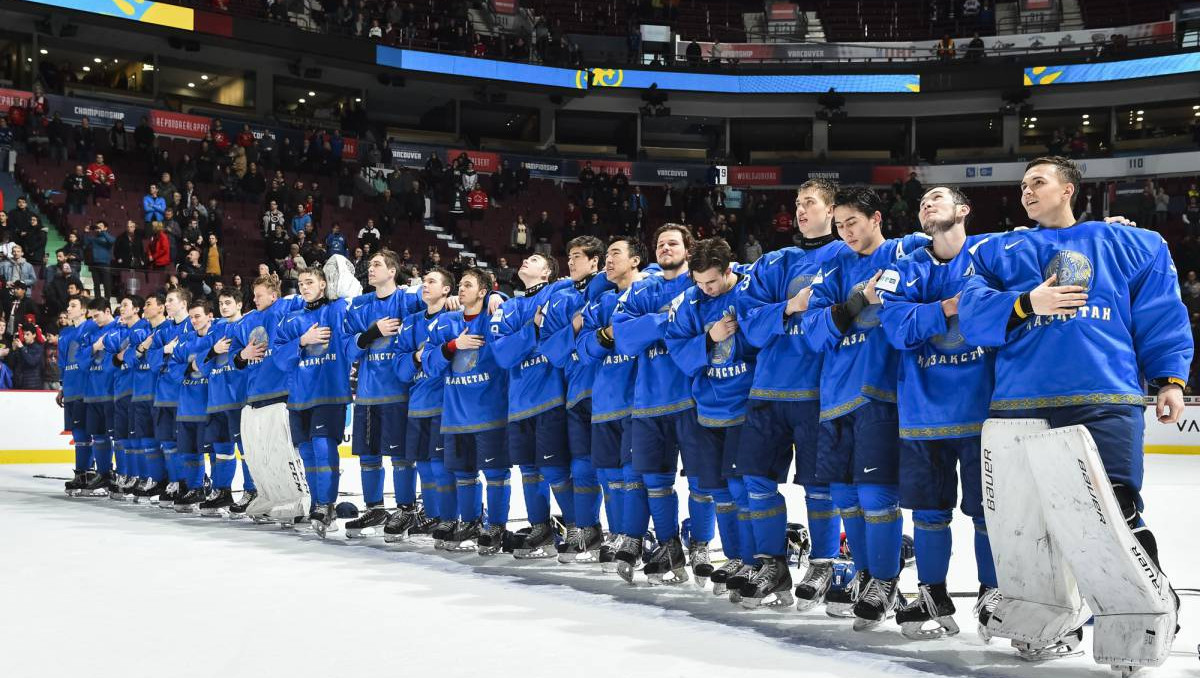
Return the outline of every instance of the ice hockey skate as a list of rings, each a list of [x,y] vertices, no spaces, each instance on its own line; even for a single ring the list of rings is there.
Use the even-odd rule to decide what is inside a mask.
[[[111,483],[109,474],[97,474],[82,488],[77,496],[86,497],[104,497],[109,495]]]
[[[670,585],[679,585],[687,582],[689,578],[686,566],[686,557],[681,540],[677,535],[666,542],[660,544],[650,557],[643,569],[651,586]]]
[[[621,535],[614,554],[614,559],[616,563],[616,572],[626,583],[633,584],[634,574],[642,560],[643,554],[643,542],[641,538],[630,537],[625,535]]]
[[[384,531],[384,527],[390,517],[388,510],[378,506],[369,508],[357,518],[346,523],[346,535],[347,539],[353,539],[382,536]]]
[[[231,490],[227,489],[219,489],[211,491],[206,499],[199,504],[199,511],[202,516],[209,517],[218,517],[226,515],[234,504]]]
[[[523,539],[519,539],[514,543],[513,556],[517,559],[538,559],[555,557],[557,553],[555,546],[555,531],[552,522],[545,522],[531,525],[530,530]]]
[[[764,607],[776,609],[789,609],[794,602],[792,590],[792,581],[786,557],[776,557],[758,556],[760,564],[750,581],[740,588],[742,606],[749,609]]]
[[[853,609],[870,578],[869,572],[862,570],[857,570],[850,582],[841,588],[830,587],[825,594],[826,614],[831,617],[838,618],[854,618]]]
[[[992,636],[988,630],[988,624],[993,612],[1003,597],[998,588],[991,588],[981,585],[976,601],[973,607],[973,612],[978,624],[977,633],[984,642],[990,642]]]
[[[384,541],[388,543],[397,543],[407,541],[412,530],[419,522],[420,518],[416,506],[410,505],[400,507],[387,518],[382,530]],[[351,526],[347,524],[348,531]]]
[[[87,485],[89,480],[87,471],[75,471],[72,479],[64,482],[64,490],[67,496],[72,497],[80,495],[82,491]]]
[[[243,491],[240,497],[233,505],[229,507],[229,517],[232,519],[240,519],[246,516],[247,509],[257,496],[257,491],[249,490],[251,491]]]
[[[604,536],[599,525],[580,528],[576,527],[573,534],[569,534],[558,554],[558,561],[563,564],[590,564],[598,561],[599,551],[604,540]]]
[[[859,598],[853,607],[853,613],[855,620],[853,627],[855,631],[866,631],[874,628],[893,615],[908,602],[899,591],[899,577],[886,580],[871,577],[868,582],[865,590],[860,593]]]
[[[601,567],[601,571],[609,574],[617,572],[618,564],[616,558],[616,554],[622,543],[622,536],[614,532],[610,532],[601,545],[599,550],[597,559]]]
[[[323,539],[329,535],[338,532],[338,526],[336,512],[333,504],[328,503],[316,506],[309,516],[309,522],[314,532]]]
[[[692,573],[697,587],[704,589],[714,570],[709,549],[709,541],[691,541],[688,546],[688,561],[692,569]]]
[[[741,569],[743,561],[737,558],[733,558],[725,561],[721,567],[713,571],[710,580],[713,584],[712,591],[715,596],[726,596],[728,579]]]
[[[189,514],[199,514],[199,506],[206,498],[203,488],[194,488],[189,490],[175,501],[174,507],[174,511],[178,513]]]
[[[730,603],[740,605],[742,601],[742,597],[741,590],[750,582],[758,568],[753,564],[743,562],[739,570],[730,576],[726,583]]]
[[[458,521],[453,531],[444,541],[444,549],[453,552],[472,552],[476,550],[477,540],[483,530],[481,519],[477,518],[468,522]]]
[[[829,560],[810,560],[803,578],[797,586],[794,593],[798,612],[802,612],[810,610],[826,602],[826,597],[831,585],[833,574],[833,563]]]
[[[495,555],[504,549],[508,532],[503,526],[495,525],[490,525],[481,531],[476,541],[477,553],[481,556],[490,556]]]
[[[920,584],[917,596],[914,601],[896,613],[896,621],[901,627],[901,632],[905,637],[915,640],[930,640],[958,634],[959,628],[953,618],[955,607],[944,583],[931,585]]]

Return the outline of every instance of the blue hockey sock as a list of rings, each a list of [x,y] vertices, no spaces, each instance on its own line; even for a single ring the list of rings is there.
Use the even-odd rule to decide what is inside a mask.
[[[92,448],[97,472],[101,474],[109,474],[112,470],[113,457],[111,447],[111,439],[105,436],[92,436]]]
[[[416,500],[416,468],[414,463],[397,457],[392,457],[391,462],[394,493],[397,506],[414,504]]]
[[[973,518],[974,528],[974,548],[979,582],[985,586],[993,588],[998,587],[997,576],[984,517],[979,518]]]
[[[124,446],[124,441],[120,439],[111,439],[111,443],[112,455],[114,459],[113,469],[117,475],[124,475],[126,472],[126,468]]]
[[[723,552],[728,559],[738,558],[742,554],[738,521],[738,510],[731,490],[727,487],[707,489],[707,494],[712,497],[715,513],[716,528],[720,537]]]
[[[454,474],[446,469],[442,459],[430,460],[434,481],[436,485],[435,496],[440,503],[439,509],[441,520],[456,520],[458,516],[458,499]]]
[[[127,447],[127,451],[132,450],[134,455],[130,461],[130,474],[135,477],[139,478],[143,478],[147,476],[147,450],[142,447],[140,439],[129,439]]]
[[[199,453],[189,453],[185,454],[185,476],[189,490],[196,489],[202,489],[205,473],[204,452]]]
[[[746,563],[754,562],[758,554],[751,517],[748,495],[743,477],[735,477],[727,480],[728,487],[736,508],[736,518],[738,534],[738,551],[735,556],[742,559]]]
[[[601,502],[600,487],[597,472],[594,468],[589,458],[573,458],[571,464],[570,472],[573,483],[573,498],[576,524],[582,527],[592,526],[601,524],[599,517]]]
[[[674,537],[679,536],[679,522],[678,499],[674,489],[675,473],[654,473],[652,474],[643,474],[651,516],[653,520],[655,536],[660,543],[664,543]]]
[[[634,471],[632,464],[628,464],[622,467],[622,482],[624,498],[622,504],[621,528],[620,533],[624,535],[640,539],[644,536],[648,528],[650,519],[650,512],[648,500],[648,493],[642,475]]]
[[[520,470],[523,493],[528,519],[531,524],[537,524],[549,521],[550,513],[549,485],[536,467],[529,465],[520,465]]]
[[[859,489],[856,485],[842,484],[830,484],[832,501],[835,506],[841,519],[856,570],[869,570],[870,565],[864,516],[859,497]]]
[[[233,443],[229,442],[213,443],[214,459],[212,477],[212,484],[215,489],[232,489],[232,484],[237,468],[237,461]]]
[[[786,552],[787,511],[783,496],[778,491],[778,485],[773,479],[762,476],[747,475],[742,477],[754,540],[754,555],[784,556]]]
[[[367,507],[382,507],[384,502],[384,472],[381,455],[360,455],[360,474],[364,497],[364,501]]]
[[[93,461],[93,454],[90,437],[83,429],[73,429],[72,434],[75,451],[75,471],[86,471],[91,469]]]
[[[247,492],[256,492],[256,486],[246,460],[246,454],[240,443],[237,446],[237,452],[239,453],[241,461],[240,463],[243,476],[243,490]]]
[[[162,481],[166,479],[165,463],[162,451],[157,441],[151,438],[143,438],[139,441],[145,453],[144,466],[145,475],[155,481]]]
[[[808,525],[812,547],[810,559],[835,559],[839,555],[841,540],[840,520],[828,485],[805,485],[805,500]]]
[[[689,489],[688,504],[691,540],[710,541],[716,536],[716,507],[710,492],[700,487],[699,478],[694,476],[688,476],[688,483]]]
[[[511,496],[510,478],[512,472],[508,469],[487,469],[483,472],[486,483],[487,507],[487,526],[494,526],[505,527],[508,521]]]
[[[313,441],[313,448],[314,460],[319,464],[323,464],[323,497],[322,503],[336,503],[339,494],[340,476],[340,460],[338,446],[341,438],[315,437]]]
[[[913,510],[912,515],[914,530],[914,547],[919,582],[926,584],[938,584],[946,582],[952,548],[952,536],[950,525],[952,518],[952,510]]]
[[[619,534],[622,530],[622,519],[624,499],[624,488],[622,472],[619,468],[596,469],[597,478],[602,492],[604,513],[609,532]]]
[[[182,458],[177,452],[176,446],[174,442],[168,443],[163,442],[161,446],[164,462],[164,466],[166,477],[169,482],[178,482],[184,479],[181,471],[181,466]]]
[[[482,489],[479,484],[478,474],[476,472],[456,471],[453,474],[455,480],[458,515],[460,520],[467,522],[480,518],[482,513],[481,495]]]
[[[575,496],[574,488],[569,467],[555,466],[542,468],[541,473],[546,479],[548,485],[561,512],[565,524],[576,525]]]
[[[441,499],[431,461],[420,461],[415,463],[419,480],[420,496],[425,514],[430,518],[441,519]]]
[[[881,579],[892,579],[899,574],[901,567],[901,550],[903,519],[899,505],[899,491],[897,485],[861,484],[859,488],[859,496],[864,515],[870,573],[875,577]]]

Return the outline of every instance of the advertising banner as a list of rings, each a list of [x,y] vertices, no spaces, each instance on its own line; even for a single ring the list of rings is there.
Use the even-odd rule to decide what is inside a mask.
[[[157,110],[152,110],[150,116],[151,126],[156,134],[161,134],[192,139],[202,139],[209,131],[211,124],[211,118]]]
[[[447,156],[442,159],[449,164],[462,153],[466,153],[473,165],[475,172],[489,174],[498,171],[500,167],[500,156],[498,153],[477,151],[464,149],[452,149],[447,151]]]
[[[727,183],[736,186],[763,186],[780,185],[782,178],[782,169],[778,166],[732,166],[728,168]]]

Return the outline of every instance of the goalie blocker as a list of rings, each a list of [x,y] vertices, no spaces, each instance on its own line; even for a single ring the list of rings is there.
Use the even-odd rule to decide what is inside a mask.
[[[1075,648],[1077,633],[1090,607],[1095,619],[1093,648],[1095,661],[1128,672],[1144,666],[1159,666],[1166,660],[1176,631],[1177,600],[1158,564],[1156,543],[1140,518],[1141,447],[1142,439],[1141,414],[1138,407],[1108,405],[1038,410],[1048,419],[989,419],[983,430],[983,477],[985,510],[1003,600],[996,609],[986,630],[991,634],[1010,638],[1027,658],[1047,658]]]

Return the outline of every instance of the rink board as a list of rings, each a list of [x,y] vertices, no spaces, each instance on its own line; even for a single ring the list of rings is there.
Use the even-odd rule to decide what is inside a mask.
[[[49,463],[72,463],[74,457],[70,434],[63,429],[63,411],[55,402],[55,391],[5,391],[0,393],[0,464]],[[1153,407],[1147,407],[1145,416],[1146,424],[1145,451],[1151,454],[1200,454],[1200,398],[1188,398],[1186,414],[1177,424],[1163,425],[1156,421]],[[351,418],[348,412],[346,429],[339,449],[342,457],[350,456]]]

